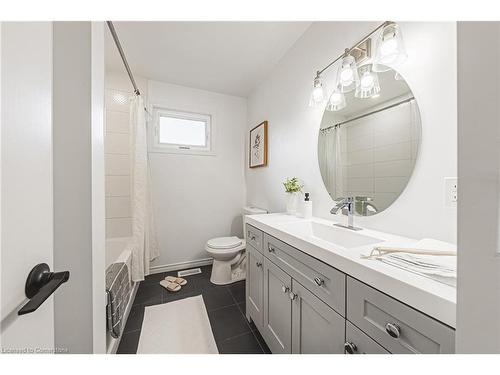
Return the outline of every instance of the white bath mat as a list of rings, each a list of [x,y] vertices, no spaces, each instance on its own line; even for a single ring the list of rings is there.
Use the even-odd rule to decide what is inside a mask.
[[[203,299],[201,295],[192,297],[159,305],[145,307],[144,317],[137,352],[139,354],[218,354],[218,350],[214,339],[209,320]]]

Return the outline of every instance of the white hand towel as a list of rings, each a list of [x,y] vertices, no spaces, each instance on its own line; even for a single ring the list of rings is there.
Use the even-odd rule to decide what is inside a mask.
[[[390,265],[424,276],[429,277],[438,281],[454,286],[456,285],[456,245],[432,239],[424,239],[414,243],[379,246],[375,247],[369,255],[362,255],[362,258],[378,260]]]

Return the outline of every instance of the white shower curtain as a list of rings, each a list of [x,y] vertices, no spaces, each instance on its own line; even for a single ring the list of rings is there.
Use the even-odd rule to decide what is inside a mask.
[[[148,155],[147,148],[147,137],[146,120],[143,100],[140,96],[136,96],[131,100],[130,113],[131,151],[131,178],[132,224],[133,239],[132,260],[132,268],[131,272],[133,281],[139,281],[144,280],[144,277],[149,274],[150,262],[159,256],[159,248],[157,240],[153,217],[152,204],[151,181]]]
[[[341,138],[342,132],[341,128],[339,126],[326,130],[320,131],[320,142],[319,146],[320,164],[327,189],[331,197],[336,198],[343,197],[344,193],[343,184],[343,170],[341,142]]]

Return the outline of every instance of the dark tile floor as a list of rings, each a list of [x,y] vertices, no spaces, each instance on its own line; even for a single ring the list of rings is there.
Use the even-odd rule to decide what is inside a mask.
[[[117,353],[122,354],[135,354],[137,349],[145,306],[167,303],[176,300],[201,294],[204,300],[217,346],[220,354],[255,354],[270,353],[269,349],[254,325],[246,320],[245,313],[245,282],[241,281],[227,286],[216,286],[210,282],[211,266],[200,267],[203,273],[186,277],[188,284],[182,287],[181,291],[174,293],[169,292],[159,285],[160,281],[168,275],[177,276],[177,272],[161,273],[148,276],[139,286],[131,311],[129,315]]]

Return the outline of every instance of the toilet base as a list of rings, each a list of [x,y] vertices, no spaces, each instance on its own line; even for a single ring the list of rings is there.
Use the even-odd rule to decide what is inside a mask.
[[[213,284],[220,285],[226,285],[234,283],[238,281],[245,280],[246,276],[245,266],[244,263],[239,266],[234,268],[231,266],[231,262],[225,261],[219,261],[214,259],[212,267],[212,271],[211,275],[210,280]]]

